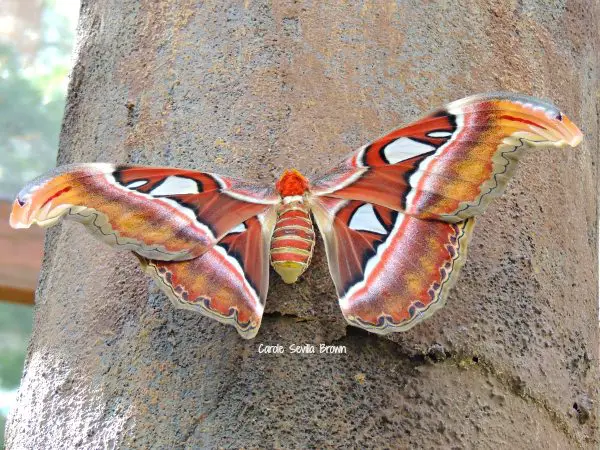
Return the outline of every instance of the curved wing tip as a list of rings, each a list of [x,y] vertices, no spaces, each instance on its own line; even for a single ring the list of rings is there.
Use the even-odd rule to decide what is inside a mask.
[[[558,147],[568,146],[575,147],[579,145],[583,139],[583,134],[577,126],[551,102],[523,94],[507,92],[488,92],[490,93],[475,94],[452,102],[447,105],[447,109],[459,108],[480,102],[493,101],[508,101],[521,105],[523,109],[536,116],[541,120],[540,123],[546,125],[554,134],[554,145]]]
[[[583,135],[579,135],[572,138],[573,139],[569,142],[567,143],[572,147],[576,147],[581,143],[583,139]]]
[[[31,227],[31,222],[25,220],[26,213],[29,208],[27,208],[27,203],[20,201],[18,196],[13,203],[12,208],[9,219],[9,225],[14,229],[25,229]]]
[[[584,136],[583,134],[574,124],[570,123],[565,127],[567,131],[561,130],[559,131],[560,135],[556,136],[556,140],[550,143],[546,142],[537,144],[541,146],[551,145],[555,147],[560,148],[569,147],[574,148],[580,145],[583,140]]]
[[[31,224],[29,224],[18,221],[19,220],[14,218],[11,214],[9,221],[11,228],[16,229],[26,229],[30,228]]]
[[[583,133],[575,123],[569,119],[566,115],[559,111],[555,119],[557,123],[556,126],[557,130],[564,139],[564,144],[571,147],[575,147],[579,145],[582,141],[584,137]]]

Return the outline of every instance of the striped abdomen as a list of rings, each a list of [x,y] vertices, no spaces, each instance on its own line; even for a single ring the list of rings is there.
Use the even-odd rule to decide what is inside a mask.
[[[315,244],[315,236],[312,222],[309,211],[302,200],[294,200],[286,203],[284,198],[284,203],[280,206],[271,244],[271,265],[286,283],[294,283],[309,265]]]

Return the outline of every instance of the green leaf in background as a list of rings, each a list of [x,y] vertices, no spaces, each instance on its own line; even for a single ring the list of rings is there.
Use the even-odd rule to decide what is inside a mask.
[[[13,197],[26,182],[53,167],[55,163],[60,129],[64,108],[68,73],[70,69],[70,57],[73,40],[74,17],[69,18],[64,15],[68,6],[77,13],[79,6],[77,1],[64,1],[60,3],[48,0],[43,3],[40,12],[39,30],[23,30],[24,34],[39,34],[40,39],[34,55],[20,55],[17,44],[9,41],[0,42],[0,196]]]

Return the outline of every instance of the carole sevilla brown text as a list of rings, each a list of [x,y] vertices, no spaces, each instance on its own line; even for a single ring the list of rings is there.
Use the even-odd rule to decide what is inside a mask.
[[[347,354],[347,347],[343,345],[312,344],[307,343],[303,344],[291,344],[287,347],[280,344],[271,345],[261,344],[257,348],[257,352],[261,354],[283,354],[287,353],[292,354]]]

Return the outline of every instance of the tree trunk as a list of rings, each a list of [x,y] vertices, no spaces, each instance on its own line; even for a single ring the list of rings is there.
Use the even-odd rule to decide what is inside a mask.
[[[505,194],[477,223],[466,266],[444,309],[412,330],[386,339],[346,326],[339,310],[320,241],[312,267],[299,283],[289,287],[273,276],[265,319],[256,340],[243,341],[233,329],[191,312],[174,309],[128,253],[118,253],[90,237],[79,224],[66,223],[50,231],[37,299],[36,322],[18,402],[7,428],[7,448],[256,448],[436,448],[594,448],[598,446],[597,197],[599,70],[598,3],[591,1],[560,3],[527,0],[518,2],[398,2],[198,1],[86,0],[82,8],[78,46],[62,134],[59,162],[102,161],[187,167],[272,183],[284,168],[294,167],[311,175],[336,162],[350,150],[447,102],[479,91],[508,90],[549,98],[582,128],[587,138],[575,151],[540,150],[527,156]],[[319,343],[346,345],[347,354],[318,354]],[[316,354],[291,354],[289,344],[317,344]],[[259,354],[259,344],[284,346],[286,354]]]

